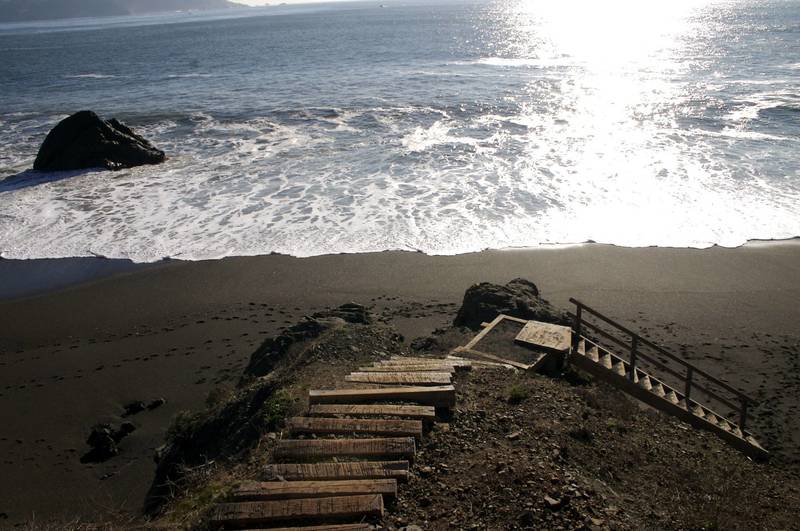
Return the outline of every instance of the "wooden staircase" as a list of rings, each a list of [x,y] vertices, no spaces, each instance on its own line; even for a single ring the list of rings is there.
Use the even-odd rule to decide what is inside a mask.
[[[310,390],[308,415],[287,419],[287,431],[292,438],[279,440],[274,450],[273,461],[264,472],[266,481],[252,482],[240,486],[227,502],[216,505],[211,520],[212,526],[229,529],[340,530],[360,531],[374,528],[368,522],[379,520],[385,512],[384,502],[397,496],[398,483],[407,481],[415,456],[417,444],[437,418],[455,405],[454,373],[472,369],[472,361],[449,357],[445,359],[396,356],[351,373],[345,380],[368,388],[350,389]],[[275,527],[307,523],[310,527]]]
[[[573,315],[573,347],[566,363],[574,365],[609,383],[651,406],[679,418],[695,427],[712,432],[737,449],[755,459],[767,459],[769,454],[746,428],[748,406],[757,403],[741,392],[674,355],[575,299],[570,299],[578,308]],[[605,339],[628,351],[627,359],[583,335],[584,329]],[[707,404],[712,401],[738,411],[738,421],[720,414]],[[592,321],[602,322],[627,335],[631,339],[626,342]],[[739,403],[735,403],[709,388],[710,384],[733,395]],[[668,384],[665,378],[655,375],[656,371],[669,375],[673,381],[680,382],[679,386]],[[668,366],[664,361],[671,361],[679,370]],[[705,386],[697,382],[700,377],[708,382]],[[593,321],[586,319],[587,314],[593,317]],[[702,395],[703,404],[697,396]]]

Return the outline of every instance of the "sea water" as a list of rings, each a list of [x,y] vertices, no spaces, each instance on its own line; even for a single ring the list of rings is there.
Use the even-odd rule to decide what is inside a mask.
[[[99,255],[151,262],[166,257],[194,260],[275,252],[299,256],[401,249],[449,255],[486,249],[593,241],[628,246],[737,246],[751,239],[779,239],[800,235],[800,1],[772,0],[640,2],[521,1],[438,1],[338,3],[271,7],[227,12],[0,25],[0,256],[8,259]],[[82,108],[121,119],[168,153],[168,163],[127,170],[38,173],[30,171],[37,149],[52,125]]]

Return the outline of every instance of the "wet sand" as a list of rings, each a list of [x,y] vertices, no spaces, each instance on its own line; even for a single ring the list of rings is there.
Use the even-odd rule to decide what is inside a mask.
[[[763,401],[753,413],[754,429],[783,466],[795,466],[800,447],[800,304],[800,243],[751,244],[737,249],[629,249],[597,245],[531,250],[494,251],[450,257],[395,252],[296,259],[282,256],[246,257],[204,262],[166,262],[141,268],[72,260],[16,262],[0,260],[0,294],[26,297],[0,301],[0,512],[8,515],[0,527],[33,518],[37,520],[139,510],[155,469],[152,456],[173,416],[180,410],[201,408],[209,391],[219,385],[233,385],[250,354],[262,339],[316,310],[350,301],[373,305],[390,319],[409,340],[451,322],[466,287],[478,281],[505,282],[518,276],[533,280],[552,303],[567,309],[573,296],[658,341]],[[97,422],[120,423],[124,403],[165,397],[166,406],[130,417],[138,429],[122,442],[122,454],[102,464],[80,464],[90,426]],[[84,268],[100,268],[102,279]],[[52,291],[29,296],[42,288]]]

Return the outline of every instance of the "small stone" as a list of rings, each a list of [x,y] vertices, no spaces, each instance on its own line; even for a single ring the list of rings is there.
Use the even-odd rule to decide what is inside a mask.
[[[512,433],[511,433],[506,436],[507,439],[513,441],[517,440],[521,437],[522,433],[521,431],[516,431]]]
[[[419,468],[419,475],[424,478],[431,476],[434,472],[433,468],[429,466],[424,466]]]
[[[556,510],[562,507],[563,501],[560,499],[555,499],[547,495],[544,498],[545,504],[547,508]]]

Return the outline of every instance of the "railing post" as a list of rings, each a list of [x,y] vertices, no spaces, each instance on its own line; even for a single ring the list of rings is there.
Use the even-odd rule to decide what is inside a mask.
[[[690,406],[691,395],[694,367],[690,365],[687,368],[687,373],[685,385],[685,390],[684,395],[686,406],[687,411],[691,411]]]
[[[746,428],[747,414],[747,409],[748,401],[745,399],[739,399],[741,400],[740,419],[739,426],[741,431],[744,432]]]
[[[573,323],[572,348],[572,352],[577,352],[582,331],[582,306],[576,302],[576,311]],[[569,353],[567,353],[564,360],[562,362],[562,369],[566,371],[569,361]]]
[[[631,381],[635,381],[635,375],[637,358],[638,340],[638,336],[634,335],[632,337],[630,353],[630,373],[629,378]]]

